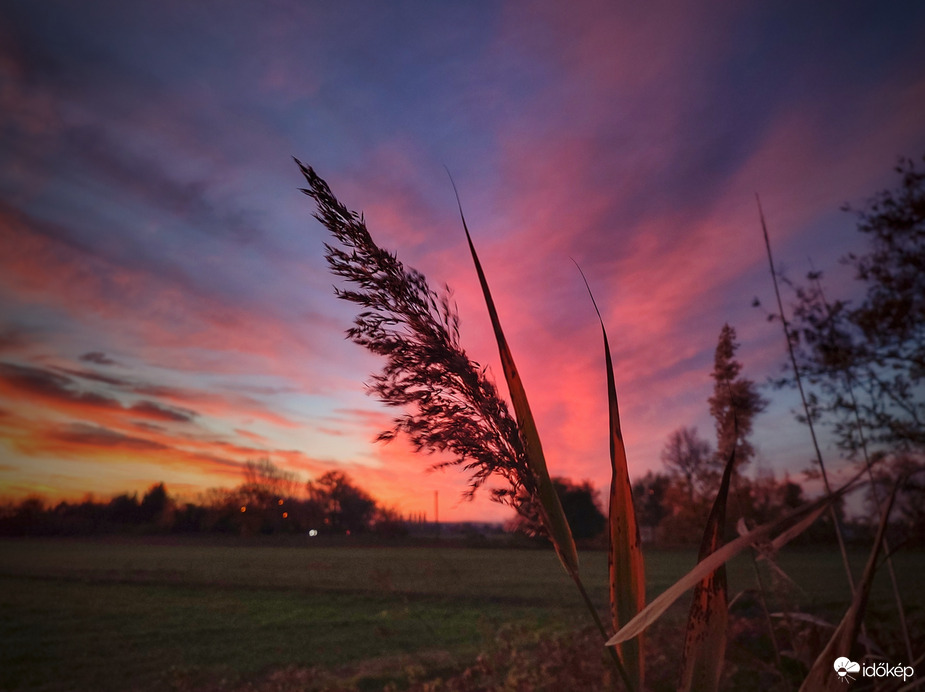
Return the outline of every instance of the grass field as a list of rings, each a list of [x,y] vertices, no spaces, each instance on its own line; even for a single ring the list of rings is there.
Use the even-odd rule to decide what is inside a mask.
[[[380,689],[386,681],[460,671],[494,642],[500,629],[524,632],[567,632],[585,626],[590,619],[552,551],[406,547],[333,547],[202,541],[106,541],[0,540],[0,689],[46,690],[196,689],[250,680],[287,667],[324,669],[361,689]],[[832,617],[847,604],[847,586],[834,550],[794,551],[781,556],[780,564],[801,585],[801,606]],[[694,551],[649,551],[646,559],[650,599],[694,564]],[[911,611],[921,620],[924,604],[916,584],[925,567],[923,553],[898,555],[900,573]],[[602,610],[606,607],[606,555],[601,552],[584,552],[581,565],[592,597]],[[730,565],[730,593],[754,587],[753,566],[746,558]],[[888,591],[878,582],[872,603],[875,613],[889,613]],[[685,599],[669,615],[667,627],[675,627],[686,615]]]

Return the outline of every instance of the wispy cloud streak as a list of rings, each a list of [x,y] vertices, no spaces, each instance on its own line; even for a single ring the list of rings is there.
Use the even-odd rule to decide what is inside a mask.
[[[454,288],[466,352],[499,374],[491,332],[465,250],[443,164],[452,169],[513,350],[529,391],[553,474],[607,484],[606,404],[594,318],[569,256],[588,272],[608,326],[621,336],[612,345],[631,475],[656,467],[666,434],[683,424],[711,429],[705,403],[715,334],[726,320],[738,328],[743,364],[753,380],[775,374],[782,357],[778,335],[749,303],[770,298],[752,199],[760,191],[782,262],[798,278],[808,257],[831,274],[830,291],[849,290],[837,258],[855,245],[851,219],[837,210],[886,186],[895,157],[925,151],[925,50],[919,36],[925,9],[906,6],[628,4],[592,0],[576,3],[380,6],[359,16],[345,8],[284,2],[262,7],[237,6],[215,17],[200,5],[13,3],[0,8],[0,280],[0,493],[64,487],[69,492],[175,479],[183,487],[233,483],[245,460],[266,455],[307,475],[346,467],[385,500],[415,511],[431,511],[420,488],[438,490],[449,516],[498,515],[485,505],[449,507],[466,486],[464,476],[432,472],[402,444],[372,445],[389,416],[363,394],[363,380],[379,366],[342,337],[353,315],[333,299],[318,228],[292,174],[290,154],[310,162],[351,207],[365,210],[370,229],[433,282]],[[768,415],[775,433],[756,432],[763,463],[780,471],[800,469],[800,427],[784,429],[791,403],[777,394]]]

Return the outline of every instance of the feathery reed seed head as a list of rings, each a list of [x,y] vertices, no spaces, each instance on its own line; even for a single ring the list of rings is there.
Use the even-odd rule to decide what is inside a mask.
[[[450,453],[452,460],[434,464],[434,468],[459,465],[471,473],[467,494],[470,498],[493,474],[502,477],[509,487],[492,489],[492,498],[527,513],[536,493],[535,479],[526,458],[525,447],[516,421],[483,367],[470,359],[459,343],[459,318],[447,287],[438,295],[420,272],[404,266],[393,253],[379,247],[368,232],[364,218],[338,201],[323,178],[296,159],[309,187],[301,190],[316,202],[315,216],[331,233],[339,245],[325,243],[326,257],[331,271],[354,285],[352,289],[335,288],[336,295],[363,308],[346,334],[352,341],[387,359],[383,369],[368,382],[369,392],[388,405],[405,409],[405,413],[395,418],[393,428],[380,434],[378,439],[387,441],[404,432],[417,451]]]

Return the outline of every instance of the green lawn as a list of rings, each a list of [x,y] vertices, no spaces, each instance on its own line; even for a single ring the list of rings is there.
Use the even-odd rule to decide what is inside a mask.
[[[339,669],[364,681],[369,690],[413,665],[435,670],[463,668],[492,641],[500,628],[511,623],[531,631],[569,631],[590,622],[577,594],[551,551],[453,548],[280,546],[189,541],[170,544],[136,541],[0,540],[0,688],[40,690],[168,689],[197,680],[244,679],[287,666]],[[780,563],[803,587],[802,601],[817,610],[837,612],[847,601],[847,588],[835,551],[793,551],[782,556]],[[650,599],[693,565],[694,551],[648,551],[647,568]],[[606,606],[606,554],[585,551],[581,563],[592,598],[603,610]],[[925,564],[923,554],[900,555],[899,571],[914,609],[921,613],[924,603],[914,585]],[[751,561],[739,560],[730,567],[730,592],[755,586]],[[878,609],[888,602],[884,585],[878,583],[873,602]],[[669,615],[678,623],[684,618],[685,600]]]

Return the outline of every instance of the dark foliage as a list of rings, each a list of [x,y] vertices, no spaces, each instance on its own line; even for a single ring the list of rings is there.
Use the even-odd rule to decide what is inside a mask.
[[[587,481],[576,483],[566,478],[557,477],[551,479],[554,488],[559,499],[573,535],[575,539],[587,539],[599,537],[603,534],[607,521],[599,506],[600,502],[598,491]],[[540,536],[545,533],[540,516],[521,513],[509,526],[510,530],[529,536]]]
[[[326,531],[334,533],[361,533],[370,527],[376,508],[376,501],[363,490],[353,484],[347,474],[337,471],[329,471],[315,481],[310,482],[307,486],[310,500],[319,507],[324,517],[323,522]]]
[[[864,293],[860,301],[825,296],[819,272],[809,273],[807,285],[798,287],[793,322],[793,334],[801,369],[820,392],[811,399],[813,416],[829,415],[841,447],[854,454],[866,446],[885,452],[909,452],[921,455],[925,450],[925,266],[925,172],[917,170],[913,161],[903,159],[895,170],[902,178],[897,189],[884,191],[869,200],[863,209],[844,208],[857,214],[859,231],[868,239],[867,253],[850,254],[841,260],[853,268]]]
[[[709,442],[699,437],[696,427],[682,427],[671,433],[661,454],[661,459],[668,473],[686,488],[689,500],[692,504],[696,497],[703,497],[713,492],[718,480],[718,475],[715,471],[714,454]]]
[[[653,532],[658,527],[662,520],[670,514],[671,510],[667,505],[668,491],[672,482],[668,476],[649,472],[633,485],[634,502],[640,527]]]
[[[0,505],[0,535],[55,535],[59,536],[109,534],[213,533],[242,535],[307,533],[312,530],[322,534],[339,535],[361,533],[369,530],[396,535],[404,530],[404,520],[397,512],[380,510],[376,501],[342,472],[329,472],[308,484],[308,497],[304,497],[303,487],[294,477],[265,459],[246,463],[243,483],[232,489],[214,488],[202,494],[198,503],[187,502],[179,505],[169,494],[163,483],[154,484],[138,502],[137,494],[121,494],[106,502],[94,502],[91,498],[79,503],[62,502],[51,507],[38,497],[29,497],[16,504]]]
[[[873,475],[875,484],[868,489],[867,500],[871,510],[871,516],[876,517],[883,498],[891,492],[894,485],[898,486],[893,512],[893,519],[896,527],[902,529],[889,540],[919,546],[925,545],[925,461],[906,454],[900,454],[876,466]]]
[[[605,515],[600,510],[596,491],[588,481],[578,484],[573,483],[565,479],[552,479],[554,484],[565,514],[575,539],[584,539],[596,537],[602,533],[607,523]]]
[[[138,509],[138,514],[139,518],[142,523],[155,523],[162,519],[168,512],[170,508],[170,500],[164,483],[158,483],[150,488],[143,497]]]

